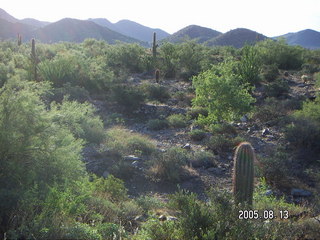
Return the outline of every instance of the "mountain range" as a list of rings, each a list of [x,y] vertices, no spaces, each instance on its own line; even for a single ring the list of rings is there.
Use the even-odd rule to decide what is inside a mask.
[[[224,33],[208,28],[195,25],[190,25],[182,29],[171,35],[163,30],[156,28],[151,28],[129,20],[123,20],[113,23],[104,18],[91,18],[87,20],[82,20],[65,18],[53,23],[36,20],[37,19],[27,18],[20,20],[10,15],[4,10],[0,8],[0,39],[16,39],[18,34],[22,35],[23,41],[30,41],[31,37],[46,43],[52,43],[61,41],[80,42],[87,38],[94,38],[100,40],[104,40],[109,43],[112,44],[118,41],[129,43],[137,43],[143,46],[150,46],[152,39],[153,33],[157,32],[157,40],[166,41],[174,43],[178,43],[188,40],[193,40],[199,43],[211,46],[233,46],[237,48],[241,47],[245,44],[251,44],[268,38],[261,34],[251,30],[243,28],[234,29]],[[320,32],[308,29],[294,33],[289,33],[273,38],[285,38],[288,44],[293,45],[299,45],[306,48],[315,49],[320,48]]]

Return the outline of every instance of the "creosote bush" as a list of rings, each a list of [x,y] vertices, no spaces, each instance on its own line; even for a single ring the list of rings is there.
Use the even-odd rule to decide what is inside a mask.
[[[176,128],[182,128],[187,126],[187,121],[186,117],[182,114],[174,114],[169,116],[168,115],[167,120],[168,122],[171,127]]]

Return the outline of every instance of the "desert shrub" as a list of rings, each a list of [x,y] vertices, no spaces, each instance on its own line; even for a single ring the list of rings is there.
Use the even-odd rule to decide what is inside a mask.
[[[297,111],[293,114],[293,118],[292,123],[287,126],[285,133],[286,138],[290,143],[293,146],[303,149],[311,150],[315,152],[319,152],[320,148],[319,139],[320,141],[320,99],[317,97],[315,101],[307,101],[303,103],[302,109]]]
[[[126,113],[131,113],[139,108],[142,103],[143,103],[145,99],[145,95],[138,88],[122,86],[116,86],[112,89],[113,93],[113,100],[117,102],[120,106],[126,110]]]
[[[259,159],[260,165],[259,163],[260,168],[259,169],[261,173],[261,175],[266,181],[269,184],[276,187],[282,187],[289,182],[288,180],[289,175],[288,158],[288,154],[283,151],[283,150],[279,148],[275,151],[271,153],[268,157],[260,157]]]
[[[200,202],[197,198],[195,194],[180,190],[180,191],[175,194],[170,196],[170,205],[174,208],[180,211],[179,218],[179,226],[182,232],[182,239],[203,239],[203,236],[208,233],[213,224],[213,213],[210,208],[206,207],[206,205]]]
[[[154,219],[150,219],[142,225],[142,229],[139,231],[137,235],[133,236],[133,240],[146,240],[150,239],[157,240],[161,240],[165,239],[172,240],[177,240],[182,239],[178,229],[177,230],[177,225],[174,221],[170,221],[160,222],[158,218],[157,220],[156,218]]]
[[[61,53],[55,56],[55,58],[51,60],[47,60],[43,61],[38,65],[40,77],[45,80],[52,82],[54,87],[61,87],[65,84],[69,82],[70,84],[75,85],[83,86],[82,84],[87,77],[87,72],[86,68],[83,57],[78,55],[72,54],[69,52],[63,54]]]
[[[135,199],[135,200],[139,206],[143,209],[144,212],[149,212],[147,211],[158,209],[164,206],[164,204],[157,198],[153,196],[142,195]]]
[[[308,63],[304,63],[303,65],[302,63],[302,72],[306,74],[313,74],[320,71],[320,66],[317,64]]]
[[[151,100],[155,100],[160,102],[164,102],[170,98],[170,94],[167,88],[163,86],[156,84],[146,84],[148,83],[141,85],[141,87],[142,91],[146,93],[147,97],[147,99]]]
[[[270,82],[274,81],[279,75],[279,70],[276,64],[273,64],[269,65],[264,65],[262,68],[262,74],[261,72],[262,77],[265,81]]]
[[[106,63],[115,73],[118,76],[122,74],[122,72],[129,73],[137,73],[145,71],[148,64],[145,60],[146,56],[146,52],[144,47],[140,46],[137,44],[114,44],[116,45],[109,46],[106,50]]]
[[[207,167],[205,168],[216,166],[216,162],[214,156],[211,152],[202,150],[200,151],[195,151],[191,157],[190,156],[189,163],[190,163],[192,167]]]
[[[65,83],[62,87],[57,87],[52,89],[50,94],[47,95],[45,100],[49,103],[53,102],[54,101],[58,103],[62,103],[64,98],[68,98],[68,100],[73,101],[77,101],[82,103],[89,100],[89,93],[85,88],[78,86],[73,86],[69,83]]]
[[[320,72],[318,72],[314,74],[314,78],[316,82],[316,84],[315,82],[316,87],[320,88]]]
[[[94,191],[97,191],[104,194],[104,197],[114,202],[118,202],[128,200],[127,191],[122,180],[114,177],[115,176],[109,175],[106,179],[102,178],[96,178],[94,181]]]
[[[228,135],[222,134],[218,134],[210,137],[206,144],[208,148],[215,152],[216,153],[222,153],[229,152],[240,143],[244,141],[244,139],[238,136],[239,137],[233,137]]]
[[[223,123],[215,124],[211,124],[209,128],[211,133],[216,134],[222,134],[233,135],[233,136],[237,135],[237,131],[236,127],[231,124],[224,122]]]
[[[171,127],[176,128],[182,128],[187,126],[187,121],[186,117],[182,114],[174,114],[169,116],[168,115],[167,120],[168,122]]]
[[[285,133],[285,137],[288,142],[294,147],[297,149],[310,151],[319,152],[320,148],[320,128],[319,123],[307,118],[300,117],[298,118],[293,119],[292,123],[286,126]]]
[[[125,122],[125,118],[124,120],[123,114],[119,113],[114,113],[110,114],[105,122],[108,125],[123,125]]]
[[[152,119],[148,121],[147,124],[148,129],[153,130],[161,130],[169,127],[169,124],[167,120],[163,119]]]
[[[119,240],[127,237],[128,234],[125,231],[122,226],[119,225],[114,223],[101,223],[103,224],[99,224],[96,229],[97,229],[98,233],[101,235],[102,239],[109,240]]]
[[[121,207],[121,211],[119,215],[119,219],[121,220],[122,225],[129,227],[133,223],[131,223],[134,219],[135,217],[140,215],[143,213],[143,209],[133,200],[129,200],[129,201],[124,202],[120,205]]]
[[[259,75],[261,67],[261,63],[259,54],[256,48],[248,45],[245,45],[241,50],[241,59],[238,65],[237,69],[238,73],[240,76],[242,83],[248,83],[252,85],[255,85],[260,79],[259,80]]]
[[[149,138],[138,133],[135,133],[131,132],[127,129],[125,129],[121,127],[112,127],[112,128],[108,130],[106,134],[107,134],[105,145],[106,148],[118,152],[123,155],[137,154],[138,155],[148,155],[154,152],[155,151],[155,147],[154,145]]]
[[[292,215],[298,214],[304,211],[307,211],[306,207],[286,202],[284,198],[284,197],[279,198],[271,194],[269,195],[266,194],[267,190],[270,190],[270,186],[268,185],[268,181],[264,178],[260,178],[259,184],[256,187],[254,193],[254,209],[261,210],[272,209],[275,213],[279,213],[280,210],[285,211],[289,211],[289,214]]]
[[[240,84],[241,80],[238,76],[234,74],[232,69],[234,65],[232,61],[228,61],[213,67],[209,70],[201,73],[193,79],[193,84],[196,89],[196,96],[193,102],[196,106],[206,107],[209,113],[208,122],[225,120],[227,121],[239,118],[251,110],[251,105],[254,101],[247,89],[247,88]]]
[[[191,119],[196,119],[201,115],[205,117],[209,116],[208,115],[208,110],[206,108],[200,107],[194,107],[190,109],[189,109],[187,113],[187,117]]]
[[[4,64],[0,62],[0,87],[2,87],[7,80],[8,78],[8,69],[5,64]]]
[[[59,111],[59,114],[53,115],[53,121],[62,125],[67,126],[72,133],[77,137],[85,140],[90,143],[94,143],[99,144],[104,140],[105,136],[104,130],[103,123],[99,116],[95,115],[95,111],[93,107],[89,103],[85,103],[81,104],[75,101],[71,102],[67,101],[63,101],[62,104],[52,103],[51,106],[52,111]]]
[[[176,76],[178,69],[179,64],[179,59],[177,51],[177,46],[171,43],[167,42],[160,46],[159,50],[160,64],[160,68],[166,78],[173,78]]]
[[[287,81],[284,79],[278,79],[268,84],[266,87],[265,91],[268,97],[275,97],[286,96],[289,92],[290,88]]]
[[[189,157],[187,152],[183,149],[175,147],[173,147],[164,152],[165,153],[160,153],[154,154],[154,155],[150,161],[150,166],[151,166],[149,171],[154,178],[159,178],[160,180],[172,182],[176,182],[180,181],[183,171],[182,166],[186,165],[187,162]]]
[[[76,222],[73,226],[67,227],[64,229],[66,232],[63,237],[63,238],[70,239],[87,239],[100,240],[102,236],[100,235],[96,229],[88,225],[88,224]]]
[[[282,125],[287,123],[290,119],[286,117],[287,115],[295,110],[300,109],[302,104],[301,100],[297,99],[292,99],[278,100],[274,98],[268,98],[265,100],[265,104],[258,106],[255,107],[252,118],[253,119],[257,121],[271,125],[279,124]]]
[[[300,69],[303,62],[303,54],[306,50],[301,47],[297,46],[290,46],[286,43],[284,39],[279,40],[275,41],[270,39],[263,41],[257,43],[256,46],[261,57],[262,63],[267,65],[276,64],[279,69],[283,69],[290,70]]]
[[[190,138],[195,141],[199,141],[203,140],[206,136],[206,132],[204,130],[198,129],[194,129],[196,130],[193,130],[190,132],[189,133]]]

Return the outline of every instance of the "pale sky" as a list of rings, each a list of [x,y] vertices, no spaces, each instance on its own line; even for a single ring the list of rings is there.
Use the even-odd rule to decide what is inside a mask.
[[[160,0],[156,1],[140,0],[92,0],[88,1],[78,0],[52,0],[48,1],[44,0],[1,0],[0,7],[13,16],[19,19],[26,18],[34,18],[43,21],[48,21],[53,22],[66,17],[81,19],[96,18],[105,18],[112,22],[116,22],[122,19],[128,19],[149,27],[156,28],[161,28],[169,33],[173,33],[189,25],[194,24],[214,29],[218,31],[225,32],[239,27],[246,28],[259,32],[269,37],[281,35],[290,32],[296,32],[305,29],[312,29],[320,32],[320,0],[305,0],[301,1],[291,0],[197,0],[193,1],[183,0]]]

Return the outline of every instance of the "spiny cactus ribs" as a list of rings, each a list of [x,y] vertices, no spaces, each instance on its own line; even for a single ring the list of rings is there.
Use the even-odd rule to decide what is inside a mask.
[[[253,194],[254,182],[254,166],[253,166],[255,159],[255,154],[253,148],[251,144],[247,142],[242,142],[244,143],[239,144],[235,152],[234,161],[233,184],[233,191],[236,204],[243,203],[250,205],[252,205]]]

